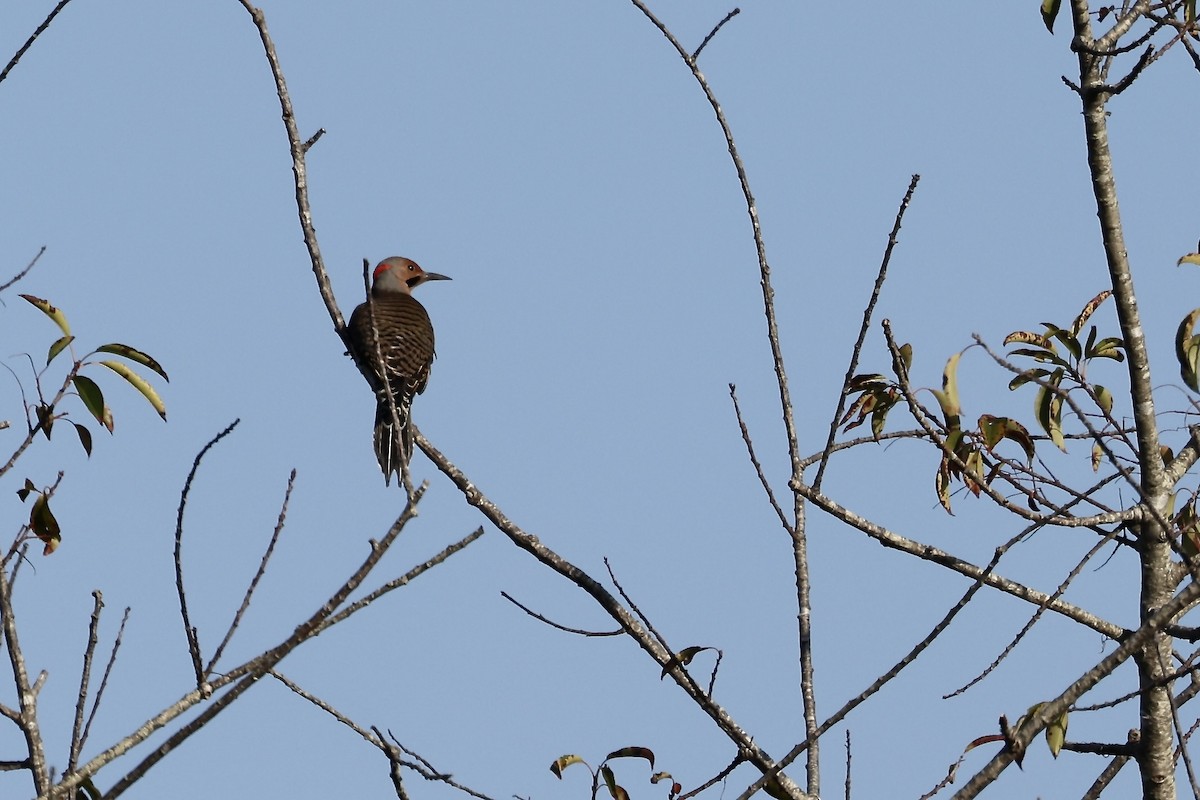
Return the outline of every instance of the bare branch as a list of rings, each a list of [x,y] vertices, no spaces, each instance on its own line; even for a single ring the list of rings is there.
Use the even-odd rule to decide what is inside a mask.
[[[174,562],[178,600],[190,657],[192,661],[197,688],[204,686],[205,678],[197,629],[190,623],[184,586],[182,560],[182,542],[184,513],[191,488],[201,462],[210,449],[233,431],[241,421],[237,418],[203,447],[195,458],[182,490],[177,512],[177,522],[175,534]]]
[[[812,484],[814,489],[820,490],[824,474],[830,458],[839,423],[844,413],[848,387],[858,368],[862,349],[871,325],[874,310],[882,291],[893,251],[898,242],[898,237],[904,215],[911,201],[920,178],[920,174],[912,174],[910,183],[897,211],[871,295],[863,315],[859,333],[854,345],[834,415],[830,427],[816,476]]]
[[[123,634],[131,612],[130,607],[125,607],[122,619],[113,643],[108,660],[80,738],[78,748],[75,752],[76,757],[87,742],[92,724],[96,717],[99,709],[123,639]],[[70,769],[74,768],[73,761]]]
[[[472,483],[465,474],[429,442],[417,428],[413,426],[414,441],[439,470],[450,479],[462,494],[466,502],[477,509],[517,546],[531,555],[544,565],[573,583],[594,599],[637,643],[661,667],[667,667],[674,656],[642,628],[638,620],[592,577],[545,545],[536,537],[526,532],[514,523]],[[721,730],[746,756],[748,762],[761,771],[770,770],[774,765],[773,759],[729,715],[721,706],[712,701],[684,670],[674,667],[668,673],[703,711],[713,719]],[[795,797],[803,796],[790,780],[783,776],[793,788]]]
[[[54,19],[71,0],[61,0],[18,50],[0,73],[0,83],[4,80],[41,34],[47,29]]]
[[[6,282],[0,285],[0,293],[6,290],[20,281],[29,273],[46,250],[46,246],[42,246],[30,262],[19,272],[12,278]]]
[[[502,591],[501,596],[522,610],[528,615],[550,626],[568,633],[589,637],[606,637],[623,635],[625,631],[620,629],[613,631],[592,631],[569,627],[553,621],[529,608],[515,599],[507,591]]]
[[[282,532],[297,473],[293,468],[290,473],[277,521],[268,545],[260,561],[260,565],[247,588],[241,604],[235,614],[234,618],[204,671],[204,679],[210,677],[223,652],[240,624],[241,620],[249,606],[255,590],[265,573],[267,566]]]
[[[735,7],[709,32],[698,47],[691,55],[691,61],[696,61],[702,51],[725,24],[729,22],[734,17],[740,13],[741,8]]]
[[[91,615],[82,669],[67,767],[68,772],[75,768],[82,745],[82,735],[84,715],[87,696],[90,685],[90,677],[92,661],[99,639],[98,634],[101,612],[104,606],[102,594],[99,590],[94,590],[92,594],[94,601],[93,611]]]
[[[36,693],[34,686],[30,683],[23,654],[19,643],[11,592],[11,582],[5,569],[0,568],[0,624],[18,697],[19,717],[18,725],[25,740],[35,791],[40,795],[46,792],[50,785],[49,767],[46,761],[43,739],[41,735],[37,716]]]

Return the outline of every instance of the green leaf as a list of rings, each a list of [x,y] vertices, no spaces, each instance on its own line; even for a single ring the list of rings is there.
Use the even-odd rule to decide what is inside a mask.
[[[1014,390],[1025,384],[1035,380],[1044,378],[1050,374],[1050,370],[1039,368],[1025,371],[1011,380],[1008,386],[1009,390]]]
[[[1004,439],[1010,439],[1022,447],[1028,461],[1032,462],[1035,456],[1035,447],[1032,437],[1024,426],[1019,422],[1007,417],[996,417],[985,414],[979,418],[979,429],[986,445],[990,452]]]
[[[1096,343],[1094,347],[1089,350],[1088,357],[1093,358],[1109,358],[1121,362],[1124,360],[1124,354],[1120,351],[1123,347],[1123,340],[1118,337],[1108,337]]]
[[[945,423],[948,431],[953,431],[960,428],[960,421],[959,416],[961,412],[957,382],[957,367],[962,354],[959,352],[950,357],[943,371],[942,390],[931,390],[938,401],[945,419]]]
[[[1048,31],[1053,35],[1053,26],[1061,5],[1061,0],[1042,0],[1041,7],[1041,15],[1044,23]]]
[[[1106,416],[1110,416],[1112,411],[1114,401],[1112,393],[1104,386],[1096,384],[1093,388],[1097,403],[1100,409]]]
[[[1070,331],[1058,327],[1050,323],[1042,323],[1047,327],[1047,336],[1058,340],[1071,354],[1076,361],[1082,357],[1082,348],[1076,336]]]
[[[1068,726],[1068,716],[1065,710],[1060,716],[1050,722],[1045,729],[1044,733],[1047,744],[1053,757],[1056,758],[1064,745]]]
[[[913,353],[913,349],[911,343],[905,343],[898,348],[900,359],[899,365],[893,357],[893,370],[898,375],[903,375],[908,374],[911,368]]]
[[[1200,317],[1200,308],[1196,308],[1184,317],[1177,329],[1176,338],[1176,347],[1177,359],[1180,365],[1181,376],[1185,384],[1194,391],[1200,391],[1200,382],[1198,378],[1200,363],[1200,338],[1194,335],[1195,324]]]
[[[1062,399],[1054,390],[1058,388],[1063,376],[1063,370],[1059,369],[1054,372],[1047,381],[1048,386],[1041,386],[1035,400],[1035,418],[1054,444],[1066,453],[1065,441],[1061,426],[1061,419]]]
[[[46,362],[47,367],[59,353],[74,340],[74,337],[68,335],[59,338],[50,346]]]
[[[73,383],[77,392],[87,409],[101,424],[105,424],[106,414],[105,402],[102,392],[96,383],[86,376],[76,375],[73,379]]]
[[[29,494],[36,492],[36,487],[29,478],[26,478],[23,487],[17,491],[18,496],[22,502],[25,502]]]
[[[106,360],[99,362],[120,375],[144,396],[163,420],[166,421],[166,409],[160,397],[150,384],[124,364],[120,362]]]
[[[898,398],[898,391],[892,388],[887,399],[877,405],[871,416],[871,429],[873,438],[878,441],[883,431],[886,421],[887,414],[895,405]]]
[[[629,796],[625,789],[616,782],[614,773],[610,767],[603,765],[600,770],[602,776],[605,784],[614,800],[629,800]]]
[[[32,295],[22,294],[19,296],[26,300],[40,310],[54,321],[58,325],[64,336],[71,336],[70,328],[64,313],[59,309],[44,299]]]
[[[119,355],[149,368],[169,382],[169,376],[158,362],[147,354],[129,346],[117,343],[108,343],[97,348],[96,352],[108,353]]]
[[[59,524],[51,511],[45,494],[40,494],[31,509],[30,519],[28,524],[30,529],[45,545],[43,555],[49,555],[57,548],[61,539],[61,531]]]

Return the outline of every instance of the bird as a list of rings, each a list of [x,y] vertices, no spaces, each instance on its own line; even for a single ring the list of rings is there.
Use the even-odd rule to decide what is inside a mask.
[[[382,260],[374,269],[370,298],[353,311],[347,328],[348,342],[358,361],[374,375],[377,404],[374,427],[374,449],[387,486],[394,473],[401,484],[414,447],[409,421],[413,398],[424,391],[435,355],[435,339],[433,327],[426,309],[411,294],[415,288],[429,281],[450,280],[448,276],[426,271],[411,259],[395,256]]]

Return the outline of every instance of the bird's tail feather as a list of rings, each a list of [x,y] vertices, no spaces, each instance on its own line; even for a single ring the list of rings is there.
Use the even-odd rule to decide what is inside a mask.
[[[374,446],[378,461],[385,478],[385,484],[390,485],[390,477],[395,474],[399,482],[403,484],[403,475],[411,458],[414,444],[411,429],[408,424],[409,410],[407,404],[396,403],[396,420],[393,419],[390,406],[385,399],[377,405],[374,432]],[[399,421],[399,430],[396,429],[395,421]]]

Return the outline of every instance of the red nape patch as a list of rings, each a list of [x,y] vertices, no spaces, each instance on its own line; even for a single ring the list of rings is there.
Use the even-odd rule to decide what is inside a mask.
[[[389,269],[391,265],[386,262],[381,262],[374,270],[373,275],[373,279],[377,279],[382,273]]]

